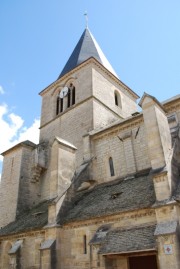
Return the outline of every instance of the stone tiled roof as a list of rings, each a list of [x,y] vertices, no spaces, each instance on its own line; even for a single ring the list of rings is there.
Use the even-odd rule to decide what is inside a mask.
[[[16,220],[10,223],[6,226],[1,229],[0,230],[0,236],[8,235],[18,233],[27,232],[25,231],[35,230],[41,228],[47,224],[48,220],[48,204],[53,200],[47,200],[42,202],[30,210],[28,210],[20,215]]]
[[[96,186],[92,189],[87,191],[83,191],[76,194],[74,198],[71,202],[71,209],[58,214],[58,222],[61,224],[67,223],[75,221],[85,220],[91,218],[110,215],[131,210],[146,208],[150,207],[154,204],[155,200],[155,195],[154,188],[151,176],[149,175],[147,176],[140,176],[136,178],[124,180],[117,180],[113,182],[109,182],[105,184],[100,184]]]
[[[118,229],[111,230],[107,235],[102,246],[99,251],[99,253],[104,254],[108,254],[125,253],[129,252],[140,251],[155,250],[156,248],[156,244],[154,234],[155,226],[149,226],[147,227],[140,227],[126,230]]]
[[[170,222],[161,223],[157,224],[155,231],[155,234],[156,236],[166,234],[172,234],[176,232],[177,226],[177,221],[168,221]]]

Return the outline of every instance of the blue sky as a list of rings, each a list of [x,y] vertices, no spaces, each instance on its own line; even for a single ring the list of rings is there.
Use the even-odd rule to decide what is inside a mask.
[[[57,78],[85,28],[85,19],[83,14],[87,11],[89,28],[109,61],[121,80],[141,97],[144,91],[156,97],[160,102],[180,93],[180,0],[153,0],[149,1],[141,0],[86,0],[67,1],[53,0],[8,0],[0,2],[0,148],[1,152],[22,140],[29,139],[38,142],[38,131],[41,103],[41,97],[37,94]],[[0,158],[0,172],[2,163]]]

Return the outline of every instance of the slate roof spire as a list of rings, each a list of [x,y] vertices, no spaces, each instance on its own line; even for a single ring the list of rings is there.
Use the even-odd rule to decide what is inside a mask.
[[[83,62],[92,57],[93,57],[98,61],[107,69],[117,77],[119,77],[117,75],[108,61],[99,46],[95,39],[89,30],[88,27],[86,27],[77,44],[67,62],[59,76],[58,79],[76,67]]]

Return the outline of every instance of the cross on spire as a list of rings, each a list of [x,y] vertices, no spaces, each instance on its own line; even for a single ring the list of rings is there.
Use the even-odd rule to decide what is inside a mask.
[[[86,30],[88,27],[88,17],[87,10],[84,14],[86,22]]]

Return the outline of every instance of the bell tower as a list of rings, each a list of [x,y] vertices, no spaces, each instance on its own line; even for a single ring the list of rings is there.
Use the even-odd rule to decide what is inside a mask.
[[[40,142],[48,142],[51,144],[56,136],[66,140],[74,145],[77,149],[77,166],[83,161],[82,147],[83,137],[90,131],[102,128],[116,121],[120,121],[128,117],[133,113],[137,111],[136,102],[138,97],[132,90],[119,80],[117,75],[108,61],[88,28],[86,28],[80,38],[72,53],[56,81],[42,91],[40,94],[42,98],[41,125],[40,130]]]

